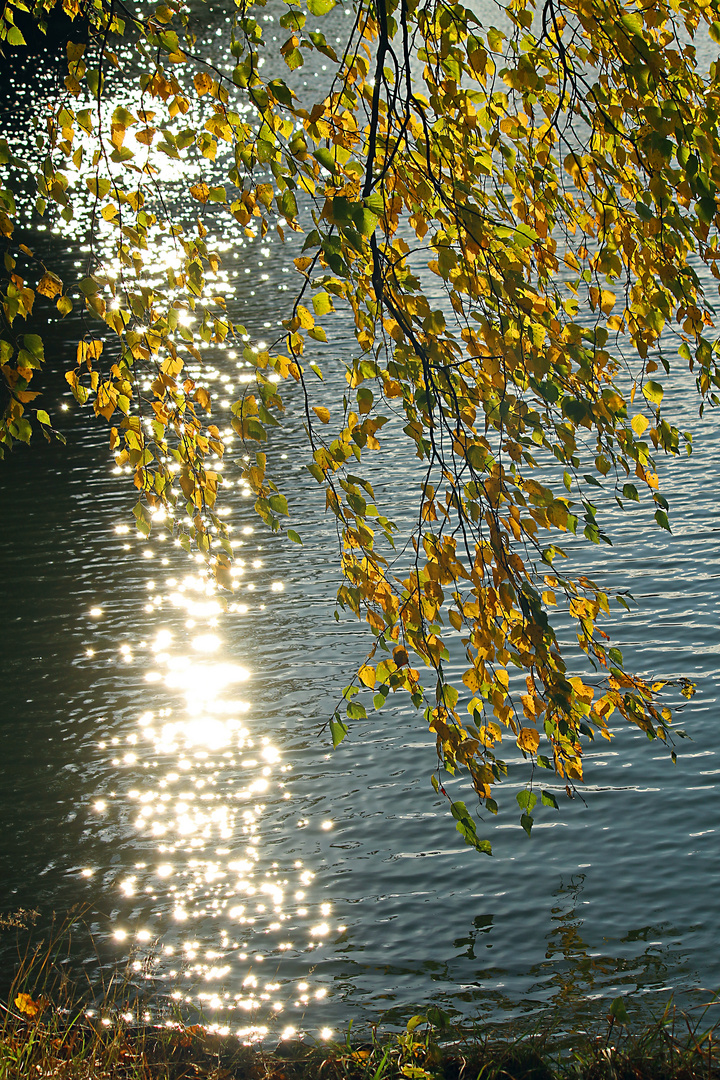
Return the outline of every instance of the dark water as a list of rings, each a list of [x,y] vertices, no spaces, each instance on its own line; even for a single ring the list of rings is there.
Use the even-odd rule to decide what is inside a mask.
[[[495,1018],[557,1005],[593,1012],[595,1000],[626,993],[653,1006],[671,994],[695,1002],[720,986],[715,930],[718,887],[718,722],[720,436],[712,412],[699,421],[691,381],[678,375],[666,388],[665,406],[676,424],[695,433],[694,456],[662,464],[661,477],[673,511],[673,536],[658,530],[646,509],[605,517],[613,548],[579,544],[571,556],[610,587],[630,589],[638,603],[632,614],[615,617],[614,631],[630,665],[658,675],[693,677],[699,691],[681,715],[692,741],[680,742],[675,768],[662,749],[629,729],[587,756],[585,798],[539,818],[530,841],[516,822],[512,788],[502,794],[506,812],[481,826],[494,843],[494,858],[481,858],[462,843],[428,780],[436,754],[422,720],[401,708],[370,716],[334,754],[322,727],[371,642],[361,626],[331,617],[338,578],[336,536],[306,469],[301,412],[291,393],[288,423],[268,450],[305,543],[302,550],[264,532],[229,452],[225,501],[239,546],[238,585],[227,613],[221,610],[199,564],[156,527],[146,540],[132,529],[132,492],[113,464],[105,429],[86,418],[63,390],[61,366],[72,355],[79,328],[71,319],[52,327],[46,399],[67,434],[68,446],[20,448],[0,466],[3,647],[0,874],[3,909],[38,907],[42,924],[80,904],[87,909],[74,958],[89,971],[127,959],[158,1007],[169,997],[230,1030],[336,1032],[383,1014],[395,1020],[433,1001],[460,1015]],[[254,340],[272,338],[292,290],[289,257],[276,239],[261,241],[225,234],[219,286]],[[392,434],[373,468],[379,506],[401,525],[414,504],[415,462]],[[203,376],[217,396],[221,426],[248,370],[230,346],[208,350]],[[87,255],[82,218],[71,227],[45,227],[31,235],[56,270],[76,268]],[[328,374],[318,404],[341,392],[350,333],[339,321],[334,344],[317,355]],[[16,78],[19,146],[36,103]],[[161,267],[172,255],[159,245],[153,256]],[[211,34],[225,25],[222,12],[213,14]]]

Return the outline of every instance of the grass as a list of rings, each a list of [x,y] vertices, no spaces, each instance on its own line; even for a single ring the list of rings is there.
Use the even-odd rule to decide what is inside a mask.
[[[281,1042],[272,1050],[214,1034],[201,1024],[189,1024],[178,1018],[161,1026],[140,1023],[144,1008],[127,983],[120,991],[107,989],[99,1002],[95,991],[92,1001],[103,1020],[89,1015],[88,999],[67,976],[65,961],[69,954],[67,927],[62,927],[44,943],[25,948],[4,1005],[0,1002],[0,1080],[193,1080],[200,1077],[209,1080],[720,1080],[720,1055],[716,1052],[715,1025],[708,1024],[710,1001],[694,1021],[670,1004],[655,1021],[633,1024],[625,1008],[626,999],[615,999],[608,1013],[597,1017],[595,1030],[561,1034],[560,1020],[522,1031],[455,1023],[437,1007],[411,1018],[403,1031],[387,1033],[371,1027],[367,1041],[351,1038],[351,1028],[344,1043]],[[23,912],[0,929],[26,926],[33,913]],[[130,1013],[139,1019],[133,1024],[120,1019]]]
[[[673,1030],[677,1018],[668,1012],[656,1023],[636,1032],[607,1022],[605,1036],[585,1037],[561,1050],[553,1046],[552,1032],[537,1033],[509,1041],[483,1038],[482,1033],[444,1025],[440,1030],[423,1019],[414,1029],[393,1035],[373,1036],[369,1042],[313,1045],[295,1041],[270,1050],[210,1034],[199,1025],[165,1028],[92,1025],[86,1018],[67,1018],[49,1005],[32,1018],[7,1008],[0,1036],[0,1077],[4,1080],[28,1080],[35,1077],[62,1080],[282,1080],[715,1080],[720,1070],[711,1032],[700,1037],[691,1029],[681,1034]]]

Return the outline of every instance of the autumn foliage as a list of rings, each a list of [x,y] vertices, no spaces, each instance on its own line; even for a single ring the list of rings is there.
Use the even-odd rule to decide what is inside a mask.
[[[133,469],[138,529],[149,532],[153,507],[164,506],[184,544],[199,546],[221,586],[228,586],[232,548],[216,507],[221,481],[211,462],[225,450],[207,392],[185,370],[207,344],[237,338],[256,379],[233,408],[233,427],[253,454],[245,474],[267,526],[299,542],[281,477],[269,475],[262,446],[283,417],[288,396],[304,401],[309,467],[340,527],[342,576],[338,602],[368,624],[375,641],[330,725],[336,745],[371,703],[381,709],[389,692],[405,691],[436,736],[440,766],[467,772],[482,805],[496,813],[495,787],[508,771],[501,745],[513,743],[533,768],[517,800],[528,833],[538,794],[541,768],[563,779],[569,795],[583,778],[582,742],[610,735],[611,716],[665,740],[672,715],[662,696],[668,684],[629,672],[600,625],[616,598],[588,577],[564,572],[566,534],[608,541],[593,493],[602,487],[622,505],[651,499],[659,528],[669,528],[668,505],[660,490],[657,457],[691,450],[663,407],[663,377],[680,362],[694,373],[701,404],[715,404],[718,373],[712,306],[697,271],[701,263],[718,279],[720,66],[701,60],[720,39],[720,0],[545,0],[505,0],[491,25],[469,7],[440,0],[357,0],[342,50],[331,47],[322,29],[336,0],[283,1],[283,77],[262,74],[270,52],[260,14],[266,0],[235,0],[231,32],[235,70],[228,76],[204,59],[196,21],[180,3],[168,2],[141,19],[119,3],[63,1],[64,10],[84,26],[84,44],[68,43],[65,88],[44,130],[40,168],[31,169],[0,139],[0,228],[6,249],[0,356],[7,399],[0,444],[29,440],[34,420],[51,438],[54,421],[35,402],[33,374],[45,361],[42,336],[26,328],[48,302],[64,316],[80,304],[91,326],[66,377],[76,398],[109,423],[116,461]],[[186,198],[242,234],[303,237],[282,337],[267,349],[252,349],[212,292],[211,273],[220,265],[202,224],[184,228],[164,215],[157,161],[206,158],[208,180],[189,185]],[[62,220],[81,197],[113,232],[116,271],[100,264],[78,281],[63,281],[28,248],[12,189],[18,173],[36,185],[36,212]],[[369,455],[381,454],[388,415],[397,416],[422,471],[409,560],[393,561],[396,532],[362,470]],[[329,401],[312,350],[334,318],[355,329],[356,346],[347,365],[345,402]],[[139,57],[143,109],[107,108],[120,39]],[[182,255],[165,286],[147,285],[153,239],[171,235]],[[328,91],[317,101],[300,89],[294,72],[321,57],[334,68]],[[470,844],[489,852],[465,803],[451,802],[458,828]],[[0,38],[15,49],[24,47],[9,0],[0,19]],[[560,648],[559,623],[572,623],[582,657]],[[445,673],[451,647],[467,658],[461,684]],[[69,189],[67,171],[79,171],[84,184]],[[53,0],[33,10],[41,23]]]

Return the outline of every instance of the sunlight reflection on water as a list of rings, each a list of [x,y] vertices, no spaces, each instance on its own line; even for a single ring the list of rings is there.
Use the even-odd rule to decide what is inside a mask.
[[[305,979],[295,985],[267,963],[284,954],[297,955],[346,928],[332,924],[332,904],[312,898],[314,874],[299,859],[284,867],[263,856],[263,830],[276,813],[275,806],[292,798],[287,782],[291,767],[283,763],[281,751],[267,736],[253,736],[251,719],[251,671],[230,659],[218,626],[222,610],[212,582],[197,574],[170,576],[154,590],[153,611],[167,606],[191,617],[179,631],[160,625],[149,641],[119,646],[120,655],[131,663],[137,653],[145,656],[143,680],[153,686],[153,700],[166,699],[164,706],[144,711],[111,765],[136,769],[156,761],[163,766],[127,792],[140,849],[155,849],[155,858],[138,864],[115,884],[123,899],[135,905],[116,914],[112,937],[121,948],[132,945],[131,964],[137,978],[144,972],[157,987],[166,983],[171,1000],[208,1011],[215,1025],[227,1026],[245,1038],[261,1037],[268,1029],[263,1017],[280,1017],[288,1008],[303,1017],[311,1004],[327,997],[327,987]],[[147,928],[137,904],[149,900],[166,916],[161,933]],[[108,814],[107,800],[98,798],[92,806],[98,815]],[[209,917],[217,923],[210,933],[201,928]],[[326,832],[334,823],[326,818],[319,827]],[[255,558],[252,569],[261,570],[262,560]],[[282,582],[272,581],[271,590],[277,591]],[[232,1021],[234,1012],[249,1019]],[[93,877],[92,867],[82,872]]]
[[[30,463],[29,480],[12,491],[8,519],[25,525],[6,540],[9,566],[21,566],[16,595],[10,570],[4,583],[19,635],[8,643],[7,700],[31,704],[12,712],[13,732],[33,724],[32,760],[8,753],[5,876],[9,894],[31,906],[43,886],[47,905],[84,898],[112,910],[96,931],[142,986],[247,1037],[270,1031],[327,1033],[354,1009],[366,1016],[433,1001],[466,1012],[498,1010],[532,992],[536,1001],[566,1001],[569,987],[588,997],[694,981],[694,968],[720,979],[709,912],[720,885],[713,834],[717,820],[713,768],[692,775],[692,755],[684,754],[675,774],[627,733],[592,763],[588,816],[577,806],[539,822],[531,845],[509,811],[483,828],[496,839],[496,857],[485,862],[464,848],[426,780],[434,761],[433,739],[412,715],[389,709],[356,730],[330,763],[317,733],[368,644],[355,627],[328,632],[335,568],[335,536],[313,503],[314,485],[303,471],[301,420],[290,421],[282,448],[267,447],[303,526],[305,562],[250,525],[253,495],[232,455],[243,453],[230,423],[230,404],[255,375],[241,348],[279,332],[291,258],[271,236],[225,235],[208,220],[208,242],[226,261],[208,284],[249,331],[245,341],[207,346],[202,366],[187,356],[187,372],[214,395],[213,417],[228,448],[221,489],[237,557],[226,612],[200,558],[185,553],[160,512],[147,539],[128,526],[127,466],[113,466],[104,447],[88,466],[98,429],[73,427],[79,448],[67,486]],[[697,676],[704,689],[689,711],[699,740],[716,716],[719,611],[715,509],[707,477],[717,473],[717,436],[705,420],[706,462],[700,486],[693,461],[674,465],[678,532],[689,532],[682,549],[674,538],[643,535],[643,519],[612,519],[619,560],[598,549],[583,553],[592,574],[646,593],[644,610],[616,627],[627,655],[652,668],[667,662]],[[374,476],[379,499],[400,520],[414,464],[396,450]],[[168,235],[154,233],[142,275],[151,289],[183,264]],[[189,180],[209,175],[210,163],[169,162],[156,154],[178,196],[177,214],[195,222],[179,196]],[[62,258],[79,270],[91,255],[82,214],[62,232]],[[345,392],[342,363],[349,335],[342,330],[324,355],[329,396]],[[61,525],[34,516],[61,503],[70,507]],[[41,226],[33,242],[58,244],[60,229]],[[59,353],[79,328],[69,323],[56,329]],[[105,245],[105,271],[113,282],[120,270]],[[183,308],[178,326],[194,326],[195,315]],[[684,425],[704,433],[690,407]],[[73,400],[59,406],[77,426]],[[22,785],[13,771],[15,759],[23,762]]]

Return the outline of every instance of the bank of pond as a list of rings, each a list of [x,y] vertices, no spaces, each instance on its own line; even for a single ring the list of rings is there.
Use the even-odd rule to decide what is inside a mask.
[[[292,1029],[257,1027],[249,1037],[218,1023],[215,1016],[179,1010],[171,998],[161,1001],[129,965],[125,971],[101,965],[89,979],[72,962],[71,932],[76,918],[57,918],[49,932],[35,929],[38,911],[20,909],[0,915],[0,944],[4,945],[0,974],[0,1080],[190,1080],[204,1076],[208,1080],[711,1080],[720,1079],[720,1055],[715,1034],[720,1026],[720,993],[697,991],[697,1000],[678,1006],[671,997],[650,1006],[646,995],[576,1000],[571,991],[561,1003],[536,1007],[501,1018],[471,1020],[432,1004],[409,1016],[384,1011],[378,999],[376,1016],[360,1028],[353,1026],[351,1000],[344,1030],[334,1033],[326,1028],[319,1039]]]
[[[621,998],[599,1012],[595,1024],[573,1034],[562,1033],[562,1020],[517,1030],[464,1025],[458,1028],[439,1009],[411,1017],[404,1030],[383,1033],[371,1028],[364,1038],[353,1038],[350,1027],[344,1041],[310,1042],[299,1039],[252,1044],[213,1031],[199,1023],[167,1022],[161,1026],[134,1026],[116,1020],[92,1021],[81,1011],[74,1015],[18,991],[14,1000],[3,1005],[4,1020],[0,1037],[0,1079],[23,1080],[33,1077],[52,1077],[61,1080],[188,1080],[201,1076],[213,1080],[676,1080],[711,1080],[720,1075],[720,1064],[714,1040],[714,1027],[706,1028],[669,1004],[655,1021],[632,1025]]]

